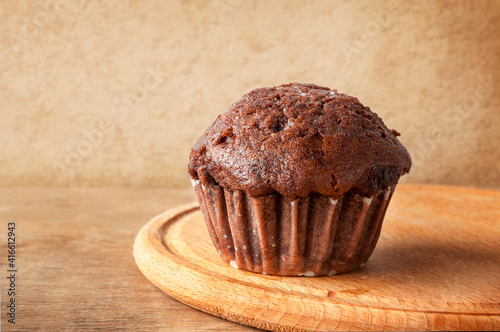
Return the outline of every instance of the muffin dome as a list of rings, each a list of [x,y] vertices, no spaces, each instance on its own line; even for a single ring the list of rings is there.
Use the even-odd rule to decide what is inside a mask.
[[[349,191],[365,196],[371,196],[379,190],[396,184],[402,175],[409,172],[412,158],[397,138],[398,132],[387,128],[379,117],[355,98],[318,85],[293,83],[274,87],[256,89],[246,94],[214,122],[198,140],[191,151],[189,167],[189,172],[192,178],[207,184],[215,183],[233,190],[240,189],[252,196],[261,196],[276,192],[292,200],[296,197],[304,197],[314,192],[335,198]]]

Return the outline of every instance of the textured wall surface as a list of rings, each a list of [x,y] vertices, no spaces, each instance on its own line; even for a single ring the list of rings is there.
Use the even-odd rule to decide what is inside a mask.
[[[243,94],[254,88],[292,82],[310,82],[330,87],[354,96],[381,116],[388,126],[402,132],[401,140],[413,156],[414,166],[405,182],[437,183],[500,188],[500,1],[259,1],[225,0],[189,1],[2,0],[0,4],[0,186],[77,186],[130,185],[149,186],[188,185],[186,168],[190,147],[212,121]]]

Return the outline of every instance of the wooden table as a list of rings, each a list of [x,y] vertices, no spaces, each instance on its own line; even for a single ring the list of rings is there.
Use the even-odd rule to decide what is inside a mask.
[[[200,331],[204,330],[249,331],[254,329],[215,317],[192,308],[177,301],[159,290],[144,277],[136,266],[132,253],[134,240],[141,227],[155,215],[180,204],[189,203],[195,199],[191,188],[182,189],[68,188],[0,188],[1,298],[1,326],[4,332],[12,329],[53,331],[83,329],[146,331],[166,330],[171,331]],[[6,291],[8,284],[6,277],[7,264],[7,223],[16,220],[16,238],[17,242],[16,261],[17,265],[16,288],[16,325],[7,322],[6,307],[9,300]]]
[[[1,297],[1,322],[3,330],[20,329],[53,331],[64,329],[139,330],[198,331],[202,330],[227,331],[256,330],[249,327],[230,322],[196,310],[173,299],[158,289],[143,276],[135,264],[132,254],[132,247],[138,231],[154,216],[166,210],[195,200],[191,187],[184,189],[69,188],[11,188],[0,189]],[[16,325],[8,324],[6,313],[9,297],[6,292],[8,286],[7,273],[7,234],[8,222],[16,222]]]

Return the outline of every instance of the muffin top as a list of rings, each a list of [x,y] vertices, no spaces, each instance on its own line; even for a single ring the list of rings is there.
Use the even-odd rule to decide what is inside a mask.
[[[252,196],[260,196],[277,192],[293,200],[297,196],[304,197],[313,192],[336,198],[351,190],[355,193],[368,196],[397,183],[400,176],[409,172],[412,158],[396,137],[400,135],[397,131],[388,129],[379,117],[355,98],[318,85],[293,83],[274,87],[256,89],[246,94],[223,114],[219,116],[194,145],[190,154],[189,172],[192,178],[206,184],[215,183],[230,189],[242,189]]]

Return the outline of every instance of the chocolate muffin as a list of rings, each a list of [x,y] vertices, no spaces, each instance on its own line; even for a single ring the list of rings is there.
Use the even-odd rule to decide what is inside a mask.
[[[410,170],[412,158],[397,138],[398,132],[387,128],[379,117],[355,98],[318,85],[293,83],[274,87],[256,89],[245,95],[216,120],[196,142],[190,154],[189,172],[212,240],[223,260],[237,268],[263,274],[289,276],[323,276],[348,272],[364,266],[377,242],[385,213],[399,178]]]

